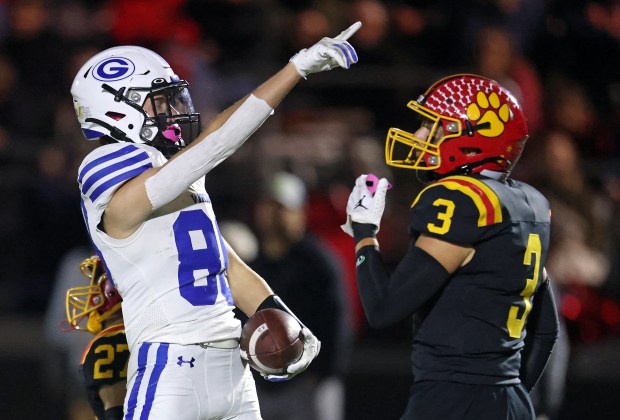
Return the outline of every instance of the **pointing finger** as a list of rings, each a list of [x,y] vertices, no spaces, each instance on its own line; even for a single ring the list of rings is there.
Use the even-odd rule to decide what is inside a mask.
[[[341,40],[348,40],[351,36],[357,32],[362,25],[361,21],[357,21],[348,28],[340,33],[339,35],[334,38],[334,39]]]

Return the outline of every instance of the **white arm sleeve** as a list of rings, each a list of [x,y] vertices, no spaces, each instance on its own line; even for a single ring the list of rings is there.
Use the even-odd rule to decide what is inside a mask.
[[[168,163],[156,174],[145,182],[146,192],[154,210],[158,209],[176,198],[181,194],[194,182],[202,177],[235,152],[265,121],[273,113],[273,109],[264,101],[251,94],[246,101],[237,109],[221,127],[204,138],[189,151],[184,153]]]

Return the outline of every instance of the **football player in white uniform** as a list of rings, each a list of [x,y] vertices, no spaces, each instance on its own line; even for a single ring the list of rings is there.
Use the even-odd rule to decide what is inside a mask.
[[[187,83],[176,75],[164,59],[152,51],[136,46],[114,47],[95,55],[78,71],[71,88],[77,116],[85,137],[103,144],[85,158],[79,169],[78,182],[82,197],[82,211],[92,241],[123,301],[123,313],[130,352],[127,392],[124,409],[126,419],[209,419],[214,418],[261,419],[253,378],[239,352],[240,323],[233,315],[234,304],[249,316],[259,309],[274,307],[289,311],[264,280],[247,266],[221,236],[203,178],[213,168],[237,150],[272,113],[274,109],[302,77],[339,67],[348,68],[358,60],[355,50],[347,41],[362,25],[358,22],[334,38],[326,38],[294,55],[286,66],[248,95],[217,116],[204,131],[200,132],[200,115],[194,111]],[[320,341],[304,327],[304,354],[283,376],[265,376],[269,380],[286,380],[303,371],[320,351]]]

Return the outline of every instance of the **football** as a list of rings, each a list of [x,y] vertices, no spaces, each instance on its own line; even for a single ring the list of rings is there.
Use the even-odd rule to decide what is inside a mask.
[[[273,308],[267,308],[257,312],[243,325],[240,341],[240,348],[251,366],[260,373],[275,375],[285,374],[288,366],[299,360],[303,352],[302,328],[297,320],[287,312]]]

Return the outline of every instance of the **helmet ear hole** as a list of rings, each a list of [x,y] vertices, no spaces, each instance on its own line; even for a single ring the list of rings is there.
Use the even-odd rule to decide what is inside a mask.
[[[110,118],[114,119],[115,121],[119,121],[123,119],[126,115],[125,114],[111,111],[107,111],[105,115]]]
[[[468,148],[461,148],[459,149],[464,155],[469,156],[474,156],[478,154],[482,153],[482,150],[478,148],[470,147],[466,147]]]

